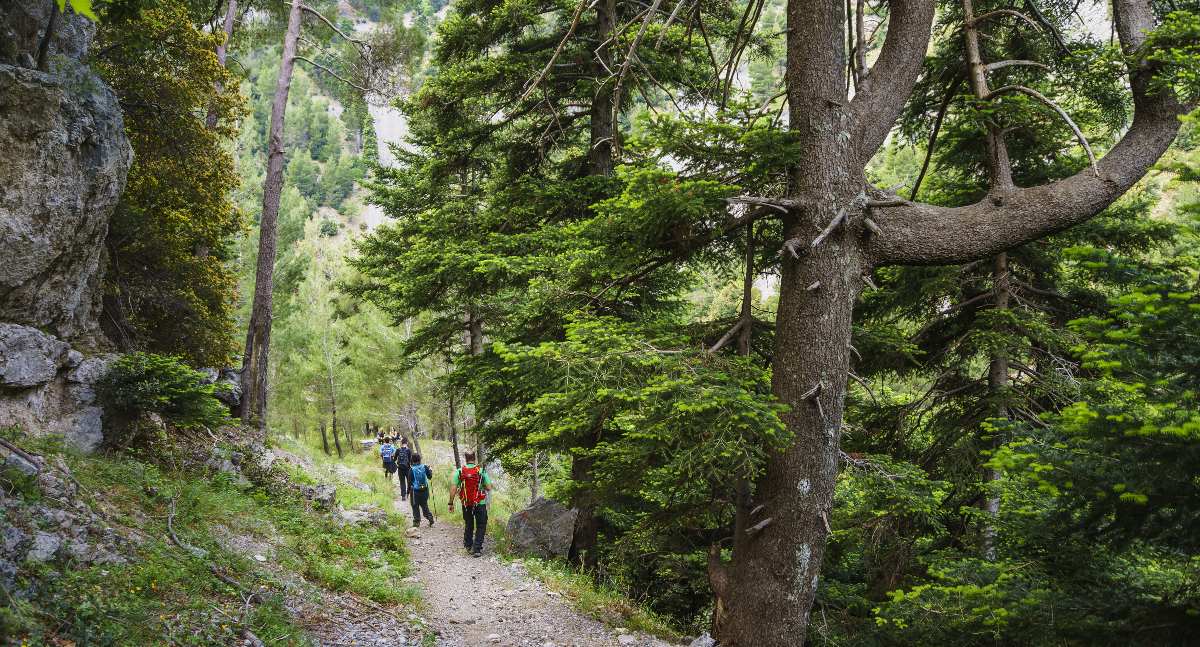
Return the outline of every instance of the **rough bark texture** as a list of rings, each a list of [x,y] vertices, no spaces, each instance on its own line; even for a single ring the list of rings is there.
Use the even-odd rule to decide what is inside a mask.
[[[244,397],[242,403],[241,417],[244,422],[265,430],[268,387],[269,351],[273,311],[273,274],[276,257],[277,221],[283,181],[284,159],[283,139],[285,114],[294,66],[298,39],[301,26],[301,0],[293,0],[289,14],[275,95],[273,99],[268,148],[268,161],[260,223],[259,251],[256,270],[254,295],[242,371]]]
[[[848,370],[852,309],[866,273],[883,264],[948,264],[985,258],[1084,221],[1111,204],[1147,171],[1174,139],[1182,106],[1167,92],[1150,92],[1148,69],[1133,70],[1131,78],[1136,117],[1123,138],[1099,163],[1099,178],[1089,168],[1070,178],[1041,187],[1013,187],[999,131],[989,130],[993,148],[992,191],[980,203],[955,209],[901,201],[865,183],[864,167],[889,133],[920,72],[933,20],[933,3],[928,0],[892,1],[886,41],[873,68],[862,75],[860,90],[852,100],[846,100],[846,9],[842,2],[788,0],[787,84],[791,130],[802,153],[795,158],[788,197],[794,206],[783,224],[792,254],[784,253],[773,363],[773,391],[791,410],[783,417],[795,440],[792,448],[769,459],[765,475],[756,483],[749,506],[754,515],[738,525],[731,564],[710,551],[709,575],[716,598],[712,633],[724,647],[796,647],[804,643],[829,529],[828,519],[839,463],[839,440]],[[1116,0],[1117,32],[1127,53],[1137,47],[1154,23],[1148,0]],[[968,51],[973,73],[984,74],[987,61]],[[986,87],[986,78],[974,77],[976,92]],[[809,244],[828,228],[831,233],[816,245]]]

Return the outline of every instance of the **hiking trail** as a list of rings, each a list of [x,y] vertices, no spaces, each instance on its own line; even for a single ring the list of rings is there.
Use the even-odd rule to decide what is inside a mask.
[[[434,511],[438,522],[431,528],[423,521],[417,537],[407,539],[415,577],[422,585],[429,626],[438,633],[438,647],[464,647],[489,644],[517,647],[609,647],[616,645],[663,646],[670,644],[649,636],[613,629],[576,611],[559,593],[549,590],[526,572],[519,563],[505,564],[493,553],[489,539],[482,557],[473,558],[462,547],[462,526],[448,517],[443,492]],[[408,501],[395,500],[397,513],[412,514]],[[462,514],[457,507],[454,515]]]

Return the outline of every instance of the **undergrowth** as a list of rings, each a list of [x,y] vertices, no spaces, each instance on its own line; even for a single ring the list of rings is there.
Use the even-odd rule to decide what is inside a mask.
[[[403,582],[410,569],[403,533],[407,520],[391,515],[384,526],[341,526],[332,515],[314,510],[302,497],[274,481],[265,485],[239,485],[232,474],[176,469],[123,455],[79,455],[46,438],[20,438],[10,429],[5,434],[33,453],[62,455],[82,487],[81,497],[95,510],[103,511],[107,523],[137,529],[143,538],[131,562],[87,567],[67,561],[19,564],[14,590],[26,593],[5,599],[0,611],[0,643],[29,644],[128,645],[161,644],[192,645],[234,644],[243,624],[268,644],[303,645],[308,642],[285,608],[285,596],[315,597],[317,588],[352,593],[383,605],[419,603],[419,590]],[[180,541],[205,551],[199,558],[168,539],[167,518],[174,508],[173,527]],[[240,591],[219,579],[210,569],[214,568],[239,585]],[[257,591],[259,600],[248,605],[244,593]],[[280,468],[297,478],[295,468]],[[9,491],[28,489],[23,483]]]

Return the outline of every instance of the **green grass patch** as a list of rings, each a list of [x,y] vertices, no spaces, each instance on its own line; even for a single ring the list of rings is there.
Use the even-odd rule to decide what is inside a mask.
[[[522,562],[529,573],[540,580],[548,588],[563,595],[576,609],[595,619],[610,625],[624,627],[634,631],[641,631],[671,641],[679,640],[682,636],[674,630],[666,619],[642,607],[616,591],[598,584],[591,575],[574,570],[561,561],[550,561],[533,558],[523,558]]]

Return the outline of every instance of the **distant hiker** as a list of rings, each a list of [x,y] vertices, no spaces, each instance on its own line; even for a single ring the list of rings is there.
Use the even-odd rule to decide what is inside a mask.
[[[411,504],[413,512],[413,527],[419,527],[422,512],[430,527],[434,524],[434,517],[430,510],[428,502],[431,490],[432,471],[430,467],[423,464],[420,453],[412,453],[411,458],[411,465],[409,477],[410,485]]]
[[[491,484],[490,478],[482,468],[475,465],[475,453],[466,451],[464,455],[466,464],[454,474],[449,506],[450,513],[454,511],[454,498],[460,498],[463,506],[464,532],[464,548],[471,551],[474,557],[481,557],[487,522],[487,502]]]
[[[409,490],[411,486],[410,475],[410,471],[412,452],[408,445],[407,438],[401,437],[400,445],[396,453],[395,460],[402,496],[402,501],[406,499]]]
[[[385,472],[386,479],[390,481],[391,475],[398,470],[395,460],[397,449],[390,438],[384,438],[380,448],[380,454]]]

